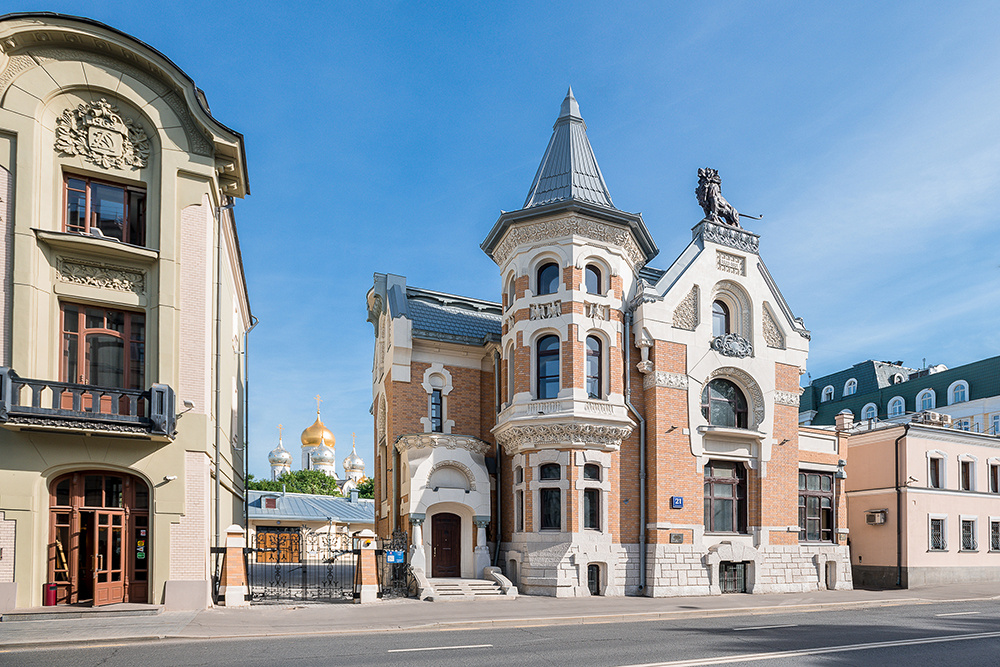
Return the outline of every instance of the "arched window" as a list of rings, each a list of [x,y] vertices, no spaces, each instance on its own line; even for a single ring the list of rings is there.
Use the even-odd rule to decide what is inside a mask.
[[[877,418],[877,407],[874,403],[870,403],[865,405],[862,411],[862,420],[872,420]]]
[[[594,294],[603,294],[601,270],[595,265],[591,264],[586,266],[585,271],[585,288],[587,293]]]
[[[897,396],[890,400],[888,407],[888,415],[892,417],[904,415],[905,409],[904,399]]]
[[[731,381],[723,379],[715,379],[708,383],[703,391],[701,408],[703,416],[711,425],[740,428],[747,428],[747,402],[741,390]]]
[[[559,338],[554,335],[546,335],[537,342],[537,384],[536,389],[537,399],[550,399],[558,397],[560,379]]]
[[[845,383],[843,395],[846,397],[855,394],[857,391],[857,379],[851,378]]]
[[[589,398],[602,398],[602,349],[600,340],[594,336],[588,336],[586,340],[586,385],[587,393]]]
[[[949,392],[949,404],[953,404],[968,401],[968,384],[963,380],[959,380],[951,385]]]
[[[557,481],[561,479],[561,468],[559,464],[551,463],[541,465],[539,469],[539,479],[542,481]]]
[[[505,292],[506,292],[506,309],[512,307],[515,296],[515,278],[512,274],[508,280]]]
[[[730,314],[729,309],[725,303],[717,300],[713,302],[712,318],[713,328],[713,336],[718,337],[730,333]]]
[[[537,276],[537,295],[555,294],[559,286],[559,267],[555,262],[550,262],[543,265],[538,269]]]
[[[892,381],[893,384],[897,384],[902,383],[904,380],[902,374],[893,374]]]
[[[935,407],[935,396],[933,391],[925,388],[918,396],[916,401],[920,410],[933,410]]]
[[[821,398],[821,402],[825,402],[833,400],[834,396],[834,387],[827,385],[822,391]]]

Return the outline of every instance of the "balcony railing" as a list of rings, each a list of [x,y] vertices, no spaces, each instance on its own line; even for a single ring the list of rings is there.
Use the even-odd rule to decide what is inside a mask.
[[[0,423],[72,428],[88,430],[173,436],[176,424],[175,395],[171,387],[164,384],[155,384],[148,390],[134,390],[24,378],[18,376],[13,369],[0,367]]]

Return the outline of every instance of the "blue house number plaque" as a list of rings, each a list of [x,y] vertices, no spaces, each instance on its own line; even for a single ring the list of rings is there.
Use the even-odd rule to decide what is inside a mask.
[[[683,509],[683,497],[679,496],[671,496],[671,509]]]

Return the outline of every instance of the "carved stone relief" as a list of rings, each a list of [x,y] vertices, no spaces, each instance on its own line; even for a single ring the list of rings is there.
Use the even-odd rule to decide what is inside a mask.
[[[386,413],[387,405],[384,395],[380,395],[379,397],[377,419],[376,421],[377,437],[378,442],[383,446],[386,441],[386,429],[387,417]]]
[[[495,261],[500,265],[505,264],[509,256],[517,246],[527,243],[533,243],[553,238],[575,235],[618,246],[624,249],[636,270],[645,264],[645,258],[628,230],[616,226],[576,217],[570,217],[561,219],[545,221],[511,227],[493,253]]]
[[[798,407],[800,403],[800,397],[798,392],[790,392],[777,390],[774,394],[774,400],[775,404],[789,406]]]
[[[712,349],[725,356],[743,358],[748,357],[753,355],[753,348],[751,342],[738,334],[727,334],[713,338],[711,345]]]
[[[713,223],[707,220],[700,222],[702,238],[707,241],[730,247],[743,251],[758,254],[759,239],[756,235],[739,228]]]
[[[608,305],[585,302],[584,307],[586,316],[597,320],[606,321],[610,319],[610,306]]]
[[[695,330],[699,322],[699,314],[698,310],[699,296],[699,287],[695,284],[688,294],[678,305],[675,309],[673,315],[673,327],[690,331]]]
[[[533,304],[530,305],[530,320],[545,319],[562,316],[561,303],[560,299],[549,303]]]
[[[780,349],[785,349],[785,341],[784,336],[781,331],[770,312],[769,308],[763,307],[763,333],[766,344],[770,347]]]
[[[475,475],[471,469],[466,465],[460,462],[454,461],[442,461],[433,465],[428,472],[427,478],[427,482],[429,482],[434,473],[438,470],[445,468],[452,468],[460,471],[466,478],[468,482],[470,491],[476,491]]]
[[[619,449],[623,439],[627,438],[633,430],[631,426],[613,426],[573,423],[557,423],[553,424],[514,426],[497,435],[498,442],[509,456],[521,449],[557,445],[580,446],[595,445],[611,449]]]
[[[132,119],[121,115],[117,107],[102,99],[96,102],[78,105],[74,110],[67,109],[56,120],[55,149],[65,156],[80,155],[90,162],[106,169],[111,168],[122,169],[127,166],[136,169],[147,167],[151,145],[144,129]]]
[[[752,421],[750,428],[755,429],[763,422],[765,415],[763,393],[755,379],[744,370],[734,367],[720,367],[710,373],[706,382],[716,378],[723,378],[733,380],[749,394],[748,398],[751,405]]]
[[[721,251],[717,251],[717,269],[740,276],[746,276],[745,263],[745,258]]]
[[[410,449],[440,447],[448,449],[464,449],[476,454],[486,454],[491,448],[490,444],[476,438],[468,436],[459,436],[448,434],[429,433],[400,436],[395,445],[398,451],[404,452]]]
[[[68,260],[60,257],[57,261],[58,279],[63,282],[85,285],[122,292],[130,292],[140,295],[144,294],[146,288],[144,271],[135,269],[79,259]]]
[[[648,389],[656,387],[664,387],[688,390],[688,379],[686,375],[676,373],[662,372],[648,373],[643,380],[643,385],[644,389]]]

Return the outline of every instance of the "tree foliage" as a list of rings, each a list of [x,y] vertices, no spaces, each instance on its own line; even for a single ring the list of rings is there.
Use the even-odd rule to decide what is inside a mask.
[[[374,483],[372,479],[366,478],[359,483],[356,488],[357,488],[359,494],[359,498],[372,499],[374,498]]]
[[[254,490],[276,492],[284,491],[293,493],[316,494],[334,496],[342,496],[337,484],[335,478],[317,470],[299,470],[286,473],[274,481],[262,479],[255,479],[252,474],[247,477],[246,489]]]

